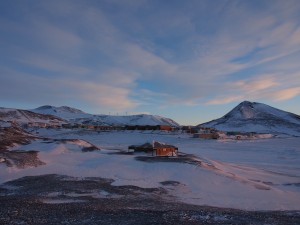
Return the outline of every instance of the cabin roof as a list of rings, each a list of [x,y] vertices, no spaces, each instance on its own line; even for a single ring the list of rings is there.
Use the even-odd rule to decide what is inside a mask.
[[[179,149],[177,147],[172,145],[168,145],[158,142],[154,142],[153,144],[154,148],[170,148]]]

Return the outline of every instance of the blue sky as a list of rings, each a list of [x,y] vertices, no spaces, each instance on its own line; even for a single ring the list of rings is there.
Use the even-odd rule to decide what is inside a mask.
[[[46,1],[31,0],[0,0],[0,106],[29,109],[48,104],[56,106],[67,105],[90,113],[103,114],[125,114],[148,113],[169,117],[182,124],[195,125],[222,116],[243,100],[260,102],[300,115],[300,2],[296,0],[244,0],[240,1],[228,0],[211,1],[195,0],[184,1],[178,0],[57,0]]]

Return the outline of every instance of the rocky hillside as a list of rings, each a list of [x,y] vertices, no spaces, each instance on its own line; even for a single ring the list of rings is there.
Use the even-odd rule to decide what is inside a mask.
[[[48,115],[32,112],[28,110],[18,109],[0,108],[0,120],[5,121],[10,121],[14,122],[18,124],[22,124],[32,122],[46,123],[49,124],[65,123],[66,121],[58,117],[52,115]]]
[[[3,121],[11,121],[18,124],[22,124],[32,122],[37,122],[50,124],[65,123],[66,121],[58,117],[52,115],[48,115],[37,113],[31,111],[19,109],[4,108],[0,108],[0,122],[1,120],[3,125]]]

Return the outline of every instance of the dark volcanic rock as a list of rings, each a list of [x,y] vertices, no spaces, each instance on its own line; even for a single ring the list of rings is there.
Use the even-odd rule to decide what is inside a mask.
[[[100,178],[85,178],[83,179],[52,174],[32,177],[26,177],[3,184],[0,188],[1,205],[0,206],[0,224],[126,224],[185,224],[220,224],[243,225],[275,224],[296,225],[300,224],[300,212],[271,212],[273,211],[265,212],[247,211],[201,206],[190,205],[178,202],[169,195],[169,191],[163,188],[141,188],[133,186],[112,186],[113,180]],[[174,185],[180,185],[172,181],[165,181],[163,186]]]

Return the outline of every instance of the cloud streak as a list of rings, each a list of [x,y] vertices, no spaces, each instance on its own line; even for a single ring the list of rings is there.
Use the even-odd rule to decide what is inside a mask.
[[[281,101],[285,100],[290,99],[300,94],[300,87],[292,87],[294,88],[289,88],[273,92],[269,94],[270,97],[276,101]]]

